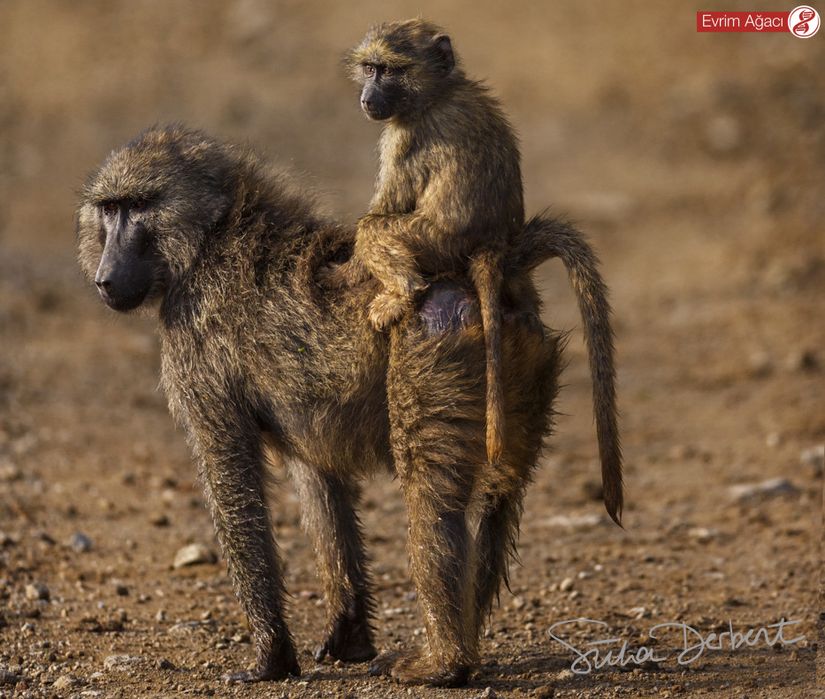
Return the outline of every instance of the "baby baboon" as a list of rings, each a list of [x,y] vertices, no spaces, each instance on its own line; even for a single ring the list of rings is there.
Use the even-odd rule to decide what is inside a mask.
[[[468,274],[478,293],[485,336],[487,357],[487,452],[492,465],[501,458],[503,425],[500,332],[501,255],[525,225],[518,145],[513,131],[498,102],[480,82],[468,79],[458,63],[449,37],[439,28],[421,19],[376,25],[346,59],[353,77],[362,85],[360,104],[368,118],[386,122],[380,141],[380,167],[376,190],[368,213],[358,221],[354,255],[340,276],[353,281],[369,273],[381,282],[382,290],[370,304],[370,319],[379,330],[398,320],[427,281],[440,275]]]
[[[388,467],[398,475],[408,507],[412,572],[427,630],[427,647],[384,658],[381,667],[402,681],[452,685],[463,684],[477,656],[479,613],[505,573],[508,547],[514,544],[521,499],[550,427],[560,361],[558,337],[539,322],[536,292],[527,273],[511,267],[507,275],[521,291],[517,305],[504,304],[502,331],[503,406],[510,429],[505,437],[500,471],[489,468],[485,450],[485,346],[475,295],[462,281],[436,281],[422,296],[419,307],[391,329],[391,342],[372,329],[365,309],[379,288],[375,281],[324,293],[316,282],[320,270],[351,253],[355,232],[319,218],[309,200],[291,191],[285,176],[271,174],[250,152],[217,143],[201,133],[177,126],[151,128],[111,155],[87,180],[78,214],[79,260],[107,306],[125,312],[154,303],[159,315],[162,382],[173,415],[188,434],[234,588],[252,629],[257,657],[254,671],[231,676],[241,680],[278,679],[301,671],[285,619],[283,578],[265,495],[266,449],[289,466],[301,495],[304,522],[312,538],[328,603],[327,625],[320,653],[349,662],[374,657],[370,581],[356,509],[361,476]],[[468,534],[467,513],[486,510],[475,541]],[[529,267],[538,260],[517,247],[512,255]]]

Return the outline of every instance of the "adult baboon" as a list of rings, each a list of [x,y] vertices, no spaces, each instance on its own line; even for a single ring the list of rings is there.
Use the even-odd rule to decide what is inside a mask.
[[[79,260],[109,307],[125,312],[154,302],[159,316],[162,381],[172,414],[188,433],[234,588],[253,630],[257,659],[254,671],[231,676],[243,680],[276,679],[301,672],[284,615],[284,586],[265,496],[265,444],[289,465],[302,494],[303,518],[313,540],[329,608],[322,654],[355,662],[374,656],[369,576],[356,511],[359,478],[374,469],[391,468],[399,477],[409,511],[411,565],[427,630],[427,648],[403,653],[391,662],[392,674],[403,681],[461,685],[477,657],[478,622],[474,546],[466,521],[468,510],[508,492],[507,508],[517,508],[550,426],[560,360],[558,338],[538,321],[539,302],[528,276],[513,268],[511,275],[523,291],[516,306],[504,305],[502,341],[504,405],[508,425],[499,471],[488,468],[485,446],[485,349],[478,308],[470,280],[461,276],[433,284],[415,309],[392,328],[389,339],[373,330],[366,309],[378,286],[372,279],[347,289],[323,292],[316,282],[318,270],[351,254],[355,231],[320,218],[306,198],[290,190],[286,176],[271,173],[250,152],[216,142],[199,132],[175,126],[151,128],[112,154],[87,180],[78,214]],[[485,551],[513,541],[517,520],[502,520],[502,525],[478,533]],[[507,551],[494,562],[480,558],[478,566],[501,566]],[[537,262],[529,251],[520,251],[526,268]]]

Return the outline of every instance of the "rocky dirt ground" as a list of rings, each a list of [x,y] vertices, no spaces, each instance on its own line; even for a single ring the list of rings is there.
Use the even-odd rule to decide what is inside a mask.
[[[697,35],[690,3],[552,4],[361,2],[357,8],[310,2],[58,2],[9,0],[0,8],[0,696],[576,697],[607,696],[816,697],[822,690],[825,668],[815,660],[822,635],[821,566],[825,364],[825,198],[821,189],[825,164],[825,37],[802,41],[783,35]],[[448,25],[471,73],[487,77],[503,98],[522,138],[529,209],[551,205],[575,218],[599,247],[615,304],[628,493],[624,532],[607,522],[600,503],[587,370],[574,303],[560,265],[540,269],[548,325],[571,330],[557,432],[526,502],[520,560],[482,643],[483,660],[468,689],[435,691],[366,678],[364,666],[315,665],[310,652],[321,636],[323,609],[308,542],[297,526],[299,506],[285,477],[273,505],[291,593],[291,622],[301,653],[304,677],[269,686],[228,687],[220,675],[250,663],[252,646],[221,561],[182,434],[175,431],[157,387],[158,355],[151,318],[113,318],[84,286],[73,260],[73,195],[89,168],[141,127],[156,120],[185,119],[226,138],[246,140],[309,175],[331,213],[351,219],[367,205],[374,171],[375,126],[363,121],[336,60],[372,21],[420,13]],[[791,621],[784,638],[805,637],[789,646],[711,650],[685,666],[675,658],[578,675],[569,670],[575,655],[547,634],[551,624],[580,617],[607,622],[566,627],[564,638],[577,647],[605,637],[647,646],[653,625],[679,621],[707,635]],[[367,484],[364,517],[377,580],[379,646],[419,641],[422,627],[406,568],[404,510],[395,482],[381,476]],[[175,567],[176,555],[192,543],[195,564]],[[661,654],[683,641],[673,632],[655,646]]]

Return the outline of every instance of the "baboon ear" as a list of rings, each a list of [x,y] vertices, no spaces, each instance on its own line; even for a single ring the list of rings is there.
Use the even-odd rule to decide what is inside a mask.
[[[432,41],[432,45],[439,57],[440,64],[443,69],[445,74],[449,74],[455,66],[455,58],[452,47],[451,41],[449,36],[445,34],[437,34]]]

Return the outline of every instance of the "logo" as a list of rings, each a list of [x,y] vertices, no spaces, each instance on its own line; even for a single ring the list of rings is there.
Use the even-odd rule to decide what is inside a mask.
[[[818,12],[811,7],[802,5],[797,7],[790,12],[788,18],[788,29],[795,37],[808,39],[813,36],[818,32],[820,25],[820,16]]]

